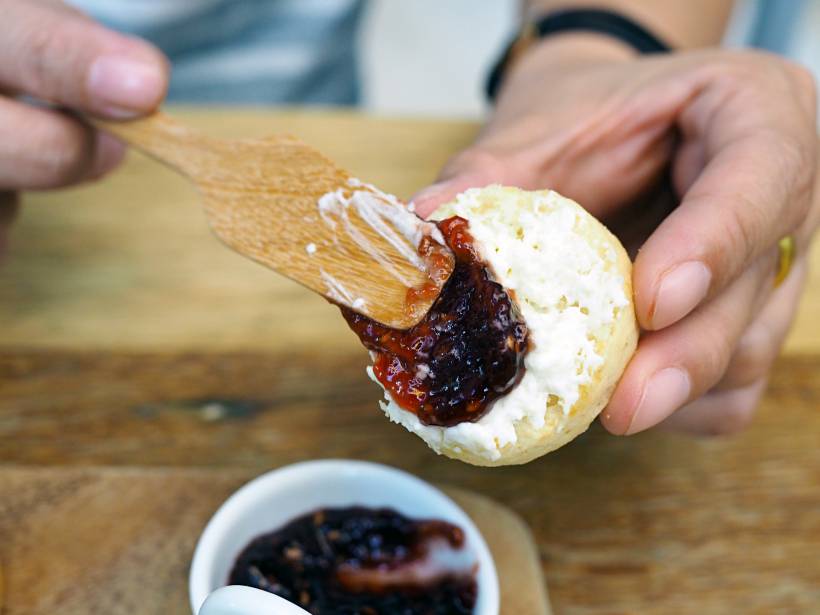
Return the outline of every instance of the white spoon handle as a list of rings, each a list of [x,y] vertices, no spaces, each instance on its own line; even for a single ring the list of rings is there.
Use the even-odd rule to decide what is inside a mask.
[[[244,586],[227,586],[216,590],[209,595],[200,608],[198,615],[310,615],[306,611],[282,598],[268,592]]]

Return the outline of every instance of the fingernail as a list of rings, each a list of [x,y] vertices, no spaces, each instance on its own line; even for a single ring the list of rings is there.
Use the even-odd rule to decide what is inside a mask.
[[[712,276],[710,270],[700,261],[690,261],[678,265],[664,275],[661,281],[656,297],[654,310],[650,318],[650,328],[654,330],[661,329],[676,322],[693,310],[707,296]]]
[[[411,202],[421,201],[431,197],[445,189],[449,182],[447,181],[442,181],[430,185],[414,194],[411,198]]]
[[[103,109],[112,116],[122,118],[133,117],[156,106],[161,99],[165,85],[165,77],[160,67],[150,63],[123,56],[102,56],[93,63],[87,76],[87,86],[97,108]]]
[[[626,435],[631,435],[649,428],[659,423],[668,417],[677,409],[686,403],[690,395],[691,387],[689,376],[685,371],[679,368],[665,368],[654,374],[646,383],[642,397],[634,413]]]
[[[427,201],[433,199],[439,194],[444,192],[449,187],[450,181],[443,181],[431,185],[419,191],[411,197],[410,202],[414,205],[416,213],[423,217],[425,217],[433,211],[440,203],[436,202],[428,204]]]

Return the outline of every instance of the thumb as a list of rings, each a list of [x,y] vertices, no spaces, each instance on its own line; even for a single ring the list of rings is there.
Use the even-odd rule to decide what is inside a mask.
[[[168,81],[168,65],[162,54],[147,42],[112,31],[71,11],[55,6],[28,0],[7,0],[4,4],[3,19],[8,29],[0,40],[0,85],[11,91],[25,94],[99,115],[122,118],[136,116],[153,110],[164,97]]]
[[[417,192],[410,200],[414,204],[416,213],[420,216],[425,218],[432,214],[439,206],[452,200],[460,193],[470,188],[481,187],[496,183],[503,184],[510,184],[510,175],[505,164],[492,153],[473,148],[464,151],[452,158],[445,166],[441,173],[437,182]]]

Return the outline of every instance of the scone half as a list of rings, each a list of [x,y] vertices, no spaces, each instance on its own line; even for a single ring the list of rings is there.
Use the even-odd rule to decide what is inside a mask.
[[[435,452],[479,466],[496,466],[526,463],[563,445],[585,431],[607,403],[637,344],[638,330],[632,301],[631,263],[622,245],[605,227],[579,205],[553,191],[528,191],[496,185],[464,192],[434,213],[437,220],[458,216],[466,219],[477,249],[493,276],[509,293],[530,331],[521,380],[503,396],[494,400],[480,419],[446,427],[422,423],[414,413],[402,408],[386,389],[381,405],[387,416],[423,439]]]

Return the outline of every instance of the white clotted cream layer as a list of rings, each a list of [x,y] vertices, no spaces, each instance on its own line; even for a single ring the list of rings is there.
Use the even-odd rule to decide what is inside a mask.
[[[510,392],[495,401],[487,413],[476,422],[464,422],[448,428],[423,425],[413,413],[402,409],[387,392],[381,406],[389,418],[421,437],[437,452],[446,447],[458,452],[465,449],[489,460],[500,459],[502,448],[516,442],[515,424],[525,420],[535,429],[543,428],[547,411],[552,412],[556,430],[560,429],[580,395],[581,387],[590,382],[603,360],[596,348],[596,337],[614,322],[617,309],[628,305],[623,278],[615,265],[616,254],[610,245],[590,243],[589,235],[582,235],[586,212],[575,203],[551,191],[535,193],[497,186],[468,190],[436,212],[436,219],[457,215],[469,220],[469,230],[484,261],[489,264],[494,278],[511,293],[529,330],[529,348],[525,357],[524,377]],[[368,368],[369,376],[375,380],[372,369]]]

